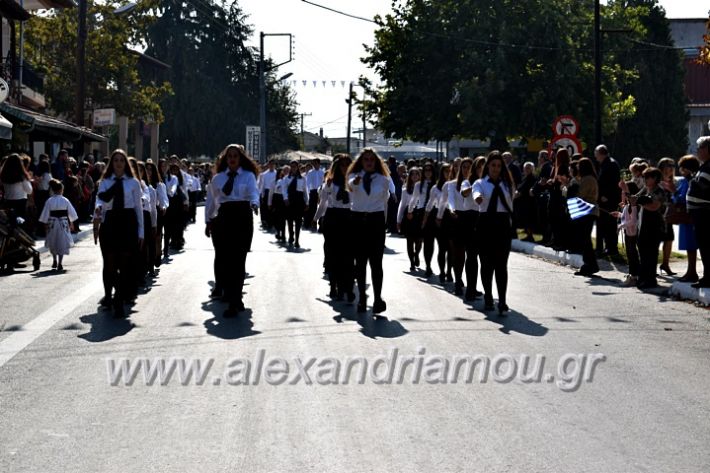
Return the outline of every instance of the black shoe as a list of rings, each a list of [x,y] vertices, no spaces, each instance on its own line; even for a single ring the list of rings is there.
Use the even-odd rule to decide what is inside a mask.
[[[590,277],[599,272],[599,269],[591,269],[581,268],[580,270],[575,272],[574,275],[579,276],[581,276]]]
[[[455,295],[459,296],[463,295],[463,284],[461,283],[456,283],[455,287],[454,292]]]
[[[108,296],[104,296],[99,302],[99,305],[103,307],[108,308],[113,306],[113,299],[110,295],[106,295]]]
[[[446,282],[453,282],[454,280],[453,276],[451,274],[447,274],[446,278]]]
[[[446,281],[446,275],[442,273],[442,274],[439,275],[439,280],[440,284],[444,284]]]
[[[125,318],[126,314],[122,303],[116,302],[114,302],[114,317],[117,318]]]
[[[710,279],[703,277],[697,282],[691,285],[692,288],[699,289],[706,288],[710,288]]]
[[[59,271],[63,271],[64,270],[63,265],[59,264],[57,267],[58,272]]]
[[[210,294],[210,298],[213,299],[219,299],[223,297],[223,291],[220,289],[214,288],[211,292]]]
[[[300,248],[300,245],[298,241],[295,241],[295,245],[294,243],[295,248]]]
[[[339,297],[338,292],[334,285],[332,286],[329,293],[329,297],[332,299],[335,299]]]
[[[386,304],[384,300],[380,299],[375,301],[373,305],[373,314],[378,314],[383,312],[386,311]]]
[[[425,276],[428,278],[432,276],[433,275],[433,271],[432,271],[431,267],[427,267],[426,269]]]
[[[245,307],[243,303],[243,301],[239,301],[235,303],[234,302],[230,303],[228,308],[224,315],[225,318],[233,317],[244,311],[245,311]]]
[[[484,307],[484,311],[488,312],[496,310],[495,309],[494,304],[492,300],[488,301],[486,301]]]
[[[57,261],[53,262],[51,267],[52,269],[56,269],[57,267],[57,263],[55,262]]]
[[[670,265],[660,265],[659,268],[659,272],[663,273],[664,272],[669,276],[673,276],[677,274],[677,273],[671,270],[669,266]]]
[[[509,311],[509,307],[503,302],[499,302],[498,307],[498,309],[499,315],[504,316]]]
[[[367,296],[364,294],[360,294],[360,295],[357,307],[357,312],[360,313],[365,313],[367,310]]]
[[[347,293],[347,299],[348,303],[352,303],[355,301],[356,297],[354,293],[354,292],[351,291]]]
[[[477,297],[477,291],[474,289],[466,289],[464,300],[467,302],[475,301]]]
[[[658,287],[658,285],[656,281],[640,281],[638,285],[637,284],[637,288],[641,290],[650,289],[654,289]]]
[[[416,255],[414,259],[414,264],[417,268],[420,267],[420,262],[419,255]]]
[[[410,272],[412,273],[416,272],[416,267],[412,264],[410,267]]]

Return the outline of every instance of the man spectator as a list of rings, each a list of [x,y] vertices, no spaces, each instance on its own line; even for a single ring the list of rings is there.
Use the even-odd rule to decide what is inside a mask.
[[[697,282],[691,286],[695,288],[710,288],[710,276],[707,271],[710,266],[710,136],[704,136],[697,139],[698,151],[698,157],[701,162],[701,167],[690,183],[686,201],[688,210],[693,220],[699,250],[704,269],[704,276]]]
[[[59,151],[59,152],[55,161],[52,165],[52,170],[51,170],[53,178],[57,179],[64,182],[67,176],[66,168],[67,169],[68,154],[67,150],[63,149]]]
[[[516,162],[514,161],[512,153],[508,152],[503,152],[502,156],[510,172],[514,182],[516,188],[521,184],[522,180],[522,174],[521,170]]]
[[[549,157],[549,153],[545,150],[541,150],[538,155],[538,163],[539,171],[537,183],[533,187],[530,194],[535,197],[537,209],[537,219],[538,229],[543,237],[541,244],[546,245],[551,244],[552,236],[548,210],[549,198],[549,190],[547,184],[553,173],[554,167]]]
[[[610,156],[607,147],[602,144],[595,149],[595,158],[598,164],[599,206],[601,210],[597,224],[597,255],[608,256],[618,255],[618,242],[617,223],[611,212],[617,211],[621,198],[621,191],[619,187],[620,175],[620,168],[617,162]]]

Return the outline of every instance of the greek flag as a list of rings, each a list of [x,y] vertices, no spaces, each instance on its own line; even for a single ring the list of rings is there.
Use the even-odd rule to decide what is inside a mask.
[[[567,200],[567,204],[571,220],[575,220],[586,216],[591,214],[596,206],[587,202],[580,198],[575,197]]]

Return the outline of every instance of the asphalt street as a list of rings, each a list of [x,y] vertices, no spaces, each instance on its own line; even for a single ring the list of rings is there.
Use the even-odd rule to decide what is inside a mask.
[[[223,319],[224,304],[210,301],[213,249],[200,224],[189,227],[186,248],[162,267],[153,287],[139,298],[128,319],[119,321],[97,307],[102,294],[100,253],[90,237],[80,242],[66,259],[64,274],[50,271],[51,257],[44,253],[41,270],[0,277],[0,472],[255,472],[278,471],[318,472],[473,471],[500,472],[710,472],[710,310],[620,286],[621,275],[609,272],[591,280],[575,276],[566,268],[517,254],[511,255],[509,302],[512,312],[505,318],[483,313],[482,300],[467,306],[435,277],[426,282],[423,272],[410,275],[404,239],[388,238],[385,265],[386,320],[356,315],[355,306],[328,300],[328,286],[322,275],[322,236],[304,231],[298,253],[275,244],[273,236],[257,230],[247,263],[246,312],[235,319]],[[295,384],[260,381],[240,386],[220,375],[234,358],[254,360],[258,353],[287,360],[364,358],[371,363],[395,349],[402,357],[423,352],[448,359],[459,355],[546,356],[545,370],[557,378],[530,383],[522,380],[454,383],[413,382],[407,373],[402,383],[378,384],[371,380],[326,385],[312,366]],[[118,360],[160,359],[214,360],[205,384],[172,382],[146,384],[140,374],[132,385],[110,382],[109,367]],[[591,378],[570,390],[560,386],[556,363],[567,354],[603,355]]]

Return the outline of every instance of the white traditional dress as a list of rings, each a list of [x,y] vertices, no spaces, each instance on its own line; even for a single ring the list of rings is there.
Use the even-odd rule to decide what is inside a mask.
[[[74,245],[73,237],[70,231],[70,221],[73,222],[77,220],[78,216],[74,208],[68,199],[61,195],[54,195],[48,199],[40,216],[39,221],[48,225],[48,229],[45,242],[45,245],[53,255],[69,255],[70,248]]]

